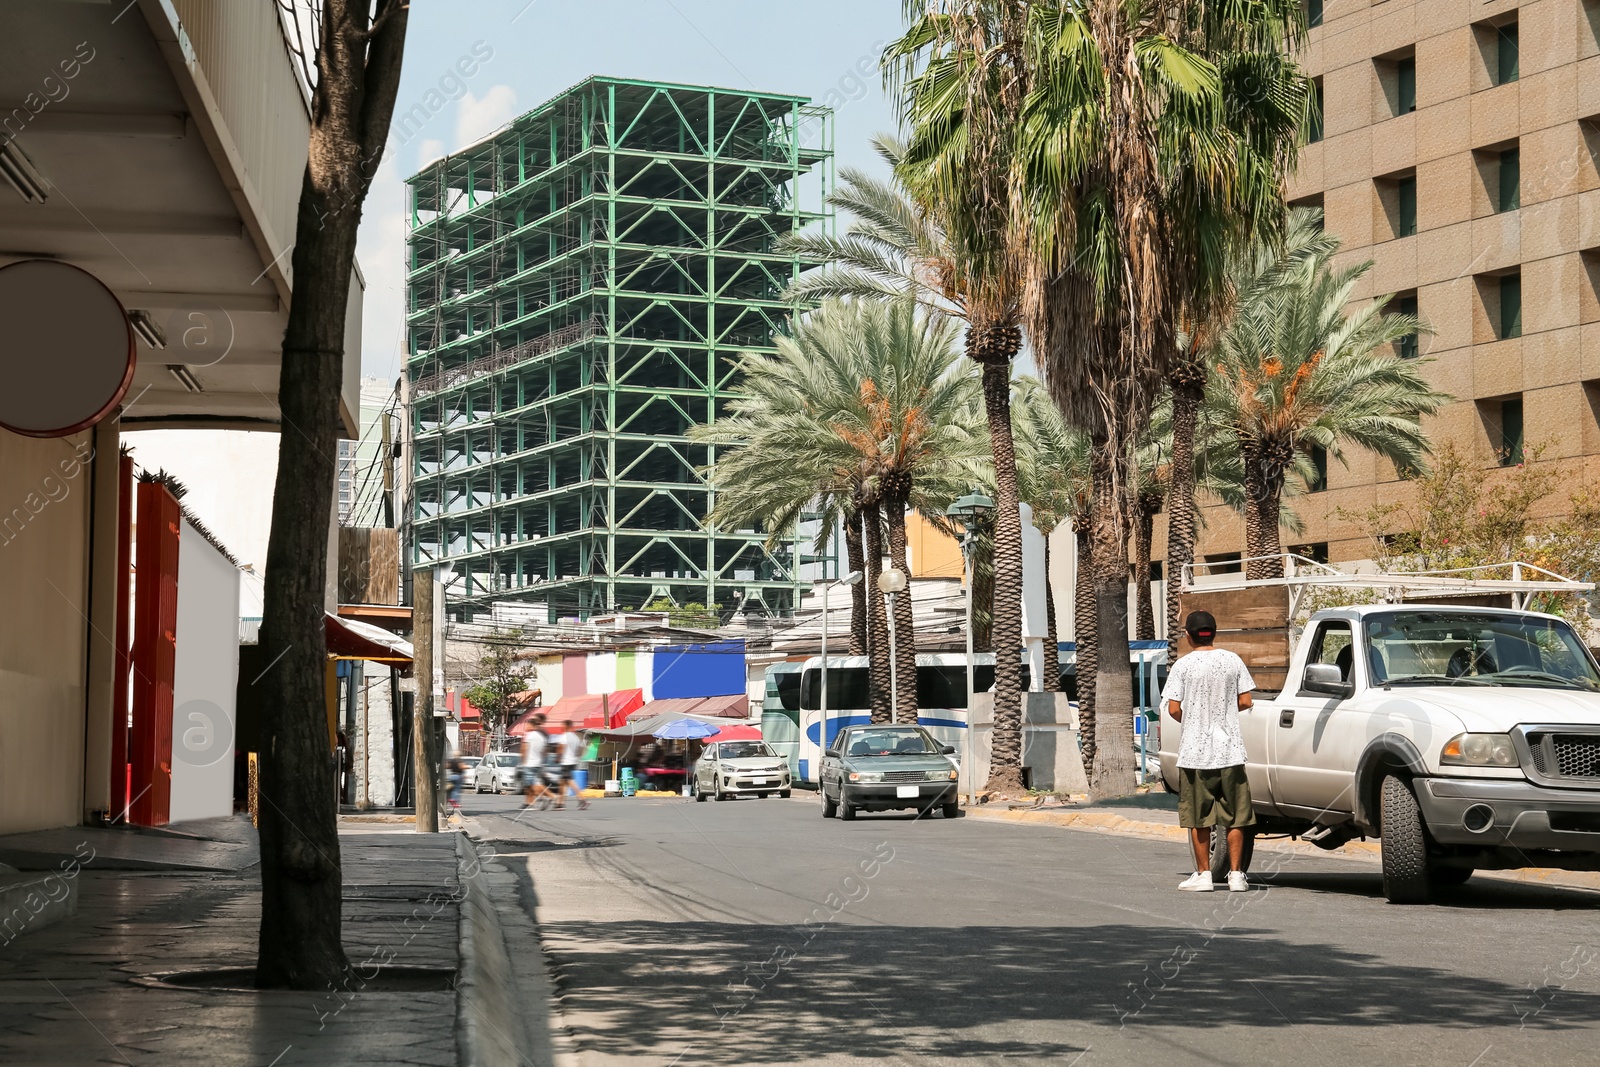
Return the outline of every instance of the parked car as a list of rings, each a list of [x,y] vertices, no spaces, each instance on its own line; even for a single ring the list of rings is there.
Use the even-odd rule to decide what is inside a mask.
[[[791,776],[787,761],[763,741],[755,740],[708,742],[693,768],[692,785],[697,801],[703,802],[709,798],[723,801],[740,795],[753,794],[763,799],[774,793],[785,798],[791,796]]]
[[[1538,867],[1600,870],[1600,668],[1572,626],[1554,615],[1482,607],[1365,605],[1322,610],[1312,617],[1292,655],[1284,691],[1240,714],[1257,833],[1288,833],[1330,850],[1358,837],[1380,838],[1385,896],[1393,903],[1425,902],[1436,887],[1464,883],[1475,870]],[[1159,740],[1163,778],[1174,789],[1180,728],[1163,707]],[[1214,834],[1213,872],[1227,866]]]
[[[942,744],[920,725],[860,725],[842,728],[825,754],[819,771],[824,818],[854,819],[857,812],[915,808],[927,814],[938,806],[947,818],[959,817],[958,767],[951,757],[955,747]]]
[[[515,792],[520,790],[519,774],[520,756],[514,753],[492,752],[483,756],[475,771],[474,788],[476,793],[491,792],[498,794],[504,791]]]

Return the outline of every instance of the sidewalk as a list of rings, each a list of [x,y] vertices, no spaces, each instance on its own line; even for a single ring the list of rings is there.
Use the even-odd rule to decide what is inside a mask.
[[[1078,803],[1032,806],[1017,804],[963,808],[968,817],[1019,822],[1065,829],[1139,837],[1170,842],[1179,850],[1187,849],[1187,833],[1178,824],[1176,796],[1159,791],[1097,804]],[[1324,850],[1306,842],[1284,838],[1257,838],[1256,855],[1270,851],[1373,865],[1381,861],[1381,845],[1377,840],[1353,841],[1336,850]],[[1479,871],[1473,877],[1491,877],[1531,883],[1600,890],[1600,873],[1537,869],[1505,871]]]
[[[379,992],[360,988],[327,993],[215,991],[135,983],[165,972],[254,965],[261,895],[254,832],[242,817],[184,826],[176,833],[70,829],[0,840],[0,858],[14,866],[52,870],[75,853],[82,864],[72,877],[78,893],[76,914],[0,943],[0,1063],[53,1064],[175,1062],[284,1067],[293,1064],[379,1063],[449,1065],[458,1063],[458,1002],[452,979],[460,961],[461,880],[457,833],[417,835],[409,821],[377,818],[340,818],[341,864],[345,882],[344,943],[352,965],[392,957],[392,964],[448,971],[429,991]]]

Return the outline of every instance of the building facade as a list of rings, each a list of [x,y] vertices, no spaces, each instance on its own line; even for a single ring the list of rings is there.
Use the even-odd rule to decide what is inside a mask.
[[[1418,313],[1433,331],[1397,348],[1399,358],[1428,357],[1427,378],[1454,398],[1427,427],[1436,442],[1448,441],[1486,468],[1530,458],[1561,467],[1563,486],[1573,489],[1600,470],[1600,40],[1600,4],[1593,0],[1493,1],[1446,0],[1309,0],[1310,34],[1302,59],[1316,82],[1324,113],[1288,190],[1292,203],[1322,206],[1327,228],[1343,241],[1342,262],[1373,261],[1355,298],[1393,297],[1393,310]],[[1387,462],[1351,448],[1347,465],[1328,463],[1324,484],[1292,501],[1307,530],[1284,540],[1309,555],[1347,561],[1371,557],[1372,544],[1350,515],[1409,499],[1409,486]],[[1216,559],[1243,548],[1243,526],[1229,510],[1209,507],[1199,555]],[[1567,499],[1563,489],[1539,505],[1549,514],[1560,513]]]
[[[448,565],[451,607],[468,613],[497,599],[543,604],[552,620],[667,601],[782,611],[792,608],[801,579],[799,543],[767,552],[760,531],[706,531],[700,523],[714,501],[703,472],[717,457],[686,435],[725,405],[737,355],[769,346],[787,311],[778,294],[803,264],[775,248],[780,237],[826,219],[832,160],[830,113],[792,96],[593,78],[526,114],[489,139],[432,164],[410,179],[408,356],[413,464],[410,558]]]

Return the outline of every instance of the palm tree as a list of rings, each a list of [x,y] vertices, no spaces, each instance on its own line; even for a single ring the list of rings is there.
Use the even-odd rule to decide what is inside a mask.
[[[1195,504],[1196,471],[1209,442],[1196,440],[1204,429],[1199,422],[1214,355],[1208,342],[1220,334],[1237,307],[1257,299],[1262,290],[1281,284],[1286,273],[1310,255],[1338,248],[1337,238],[1324,232],[1321,209],[1302,208],[1289,211],[1280,244],[1257,240],[1237,254],[1229,268],[1227,300],[1211,307],[1210,318],[1178,333],[1179,353],[1168,376],[1170,423],[1168,438],[1171,459],[1166,497],[1168,528],[1166,560],[1166,608],[1169,657],[1176,658],[1180,628],[1179,610],[1183,569],[1193,561],[1198,531]],[[1239,498],[1242,504],[1242,480]]]
[[[874,583],[882,556],[885,529],[892,565],[909,574],[905,514],[910,507],[937,513],[964,488],[969,467],[985,450],[983,437],[974,430],[976,376],[958,360],[954,344],[958,326],[948,318],[920,314],[913,301],[832,300],[795,322],[791,334],[777,338],[775,354],[748,354],[741,359],[741,378],[729,416],[696,432],[696,437],[729,445],[714,474],[719,492],[712,522],[745,524],[758,517],[772,530],[787,528],[819,493],[860,518],[866,584]],[[895,601],[897,700],[902,720],[916,721],[915,631],[909,594]],[[887,621],[880,596],[869,590],[871,646],[876,718],[888,718]],[[769,486],[747,484],[765,478]]]
[[[1344,445],[1352,444],[1390,460],[1403,472],[1421,468],[1430,449],[1420,419],[1437,411],[1450,397],[1433,389],[1420,371],[1425,360],[1399,359],[1391,346],[1424,329],[1416,316],[1385,313],[1383,297],[1350,310],[1351,294],[1372,263],[1335,267],[1333,247],[1303,255],[1278,284],[1261,287],[1240,308],[1216,341],[1217,371],[1205,398],[1212,419],[1229,430],[1243,467],[1248,578],[1269,578],[1283,575],[1279,531],[1286,478],[1295,469],[1305,475],[1313,448],[1344,463]]]
[[[1128,657],[1127,546],[1135,492],[1134,453],[1177,348],[1177,323],[1200,318],[1225,296],[1224,270],[1231,249],[1279,226],[1283,178],[1296,156],[1300,125],[1312,104],[1311,84],[1290,57],[1303,32],[1303,13],[1295,0],[1241,6],[1193,0],[1164,5],[1087,0],[1081,3],[1030,3],[1026,50],[1035,73],[1019,120],[1015,176],[1034,222],[1026,322],[1047,383],[1070,423],[1089,433],[1093,460],[1092,554],[1099,641],[1110,653],[1097,662],[1097,750],[1091,781],[1098,794],[1124,792],[1134,781]]]
[[[910,140],[895,172],[945,237],[946,256],[937,262],[948,295],[957,297],[967,323],[965,351],[982,369],[982,389],[995,473],[993,642],[995,651],[994,719],[988,792],[1021,793],[1021,529],[1010,406],[1012,362],[1021,348],[1026,218],[1012,183],[1015,126],[1031,76],[1024,52],[1027,6],[1014,0],[904,0],[908,31],[884,51],[885,67],[901,91],[897,104],[910,129]]]

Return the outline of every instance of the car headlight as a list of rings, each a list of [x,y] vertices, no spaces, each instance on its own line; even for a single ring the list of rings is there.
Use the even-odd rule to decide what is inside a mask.
[[[1452,765],[1491,767],[1511,767],[1519,765],[1517,755],[1509,734],[1473,733],[1463,733],[1448,741],[1441,752],[1441,763]]]
[[[848,776],[850,781],[867,783],[880,782],[884,779],[881,772],[850,772]]]
[[[946,770],[931,770],[925,773],[928,780],[937,781],[952,780],[957,778],[957,772],[953,769]]]

